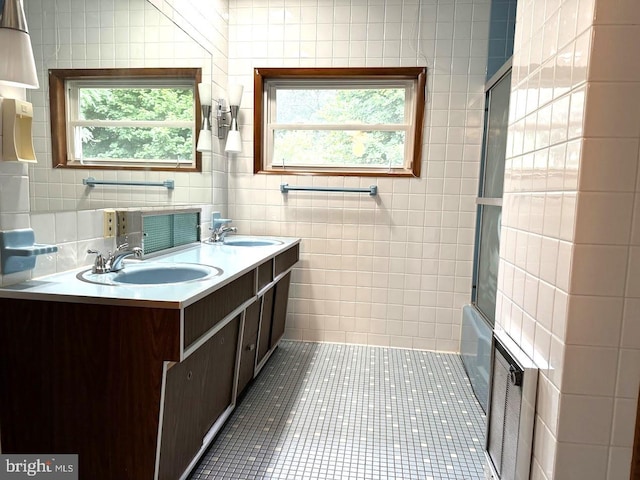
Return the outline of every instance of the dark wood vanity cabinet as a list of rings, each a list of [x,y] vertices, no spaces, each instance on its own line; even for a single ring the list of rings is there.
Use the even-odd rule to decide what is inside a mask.
[[[284,331],[291,268],[299,258],[297,244],[184,308],[163,307],[161,302],[151,306],[121,305],[66,302],[64,297],[36,299],[0,298],[0,385],[0,441],[3,453],[78,453],[80,478],[96,480],[174,480],[179,478],[202,451],[234,408],[237,396],[245,389],[276,346]]]
[[[170,364],[166,374],[166,381],[161,440],[159,471],[159,480],[172,480],[180,477],[201,447],[203,440],[215,422],[233,403],[234,376],[235,370],[237,346],[239,336],[240,316],[237,316],[217,333],[203,344],[182,362]]]

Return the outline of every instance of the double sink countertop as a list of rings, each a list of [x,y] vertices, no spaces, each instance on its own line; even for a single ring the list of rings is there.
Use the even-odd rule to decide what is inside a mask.
[[[0,298],[10,298],[34,300],[62,301],[67,302],[181,309],[195,302],[300,242],[300,238],[280,237],[255,237],[231,236],[227,238],[254,240],[264,238],[281,242],[273,245],[257,246],[238,246],[222,244],[203,243],[191,244],[164,254],[155,254],[142,260],[124,260],[124,271],[130,265],[142,263],[149,264],[173,263],[206,265],[221,270],[219,275],[204,279],[173,283],[147,284],[127,284],[107,285],[89,282],[78,278],[79,274],[91,269],[90,265],[63,272],[36,278],[17,284],[0,288]]]

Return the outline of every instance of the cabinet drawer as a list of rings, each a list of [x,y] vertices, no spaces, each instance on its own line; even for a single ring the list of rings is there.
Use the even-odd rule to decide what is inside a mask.
[[[246,301],[254,296],[255,271],[251,271],[195,303],[185,308],[184,316],[184,345],[185,349]]]
[[[276,277],[283,272],[287,270],[295,264],[299,259],[299,244],[296,244],[284,252],[280,254],[275,257],[275,275]]]
[[[258,292],[261,290],[273,280],[273,275],[274,261],[275,260],[271,259],[266,262],[262,264],[258,267]]]

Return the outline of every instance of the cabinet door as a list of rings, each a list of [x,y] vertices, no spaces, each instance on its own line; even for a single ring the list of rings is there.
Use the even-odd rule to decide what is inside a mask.
[[[284,333],[287,313],[287,309],[291,276],[291,271],[279,281],[275,287],[275,295],[273,309],[273,315],[270,342],[270,349],[280,340]]]
[[[246,309],[240,365],[238,383],[238,395],[240,395],[253,377],[254,373],[255,365],[258,328],[260,317],[260,300],[257,300]]]
[[[240,316],[238,316],[183,361],[175,364],[167,371],[160,456],[159,478],[170,480],[179,478],[201,447],[203,438],[218,418],[232,403]]]
[[[275,290],[273,287],[266,291],[262,298],[262,303],[260,323],[260,328],[258,346],[258,354],[257,363],[259,364],[271,348],[271,332],[273,313],[274,296]]]

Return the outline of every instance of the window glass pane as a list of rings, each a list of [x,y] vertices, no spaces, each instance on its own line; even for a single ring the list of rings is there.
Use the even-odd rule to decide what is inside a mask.
[[[184,87],[150,88],[125,87],[119,88],[89,88],[83,87],[78,89],[79,111],[79,119],[84,120],[108,120],[115,121],[119,120],[138,121],[169,121],[173,120],[188,121],[194,121],[194,104],[193,89]]]
[[[486,137],[485,141],[486,145],[484,168],[484,184],[482,196],[487,197],[501,198],[503,193],[504,168],[505,160],[507,135],[509,104],[511,81],[511,73],[507,73],[489,92],[489,112],[487,120]]]
[[[390,88],[368,89],[359,88],[331,89],[294,89],[278,88],[276,96],[277,107],[276,114],[276,122],[280,124],[304,123],[319,124],[405,124],[405,88]]]
[[[500,224],[501,214],[501,207],[483,205],[480,210],[481,220],[481,227],[478,258],[477,295],[476,299],[477,307],[493,325],[495,322],[495,312],[497,285],[497,277],[499,261]]]
[[[400,167],[404,165],[405,131],[306,130],[274,130],[274,148],[272,166],[284,167],[293,165],[300,166],[321,166],[328,167],[353,166],[379,168],[384,167]]]
[[[189,128],[147,127],[77,127],[76,132],[80,135],[83,159],[124,159],[157,160],[191,160],[193,156],[193,130]]]

